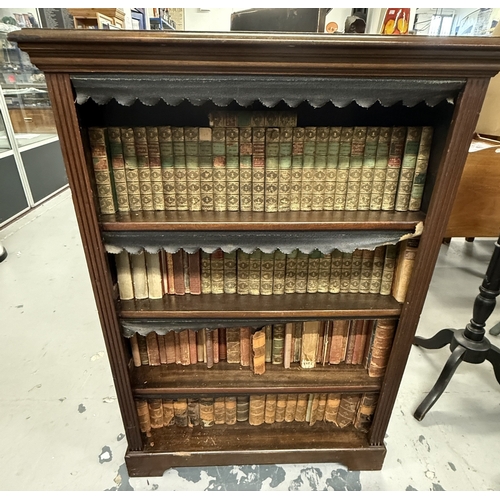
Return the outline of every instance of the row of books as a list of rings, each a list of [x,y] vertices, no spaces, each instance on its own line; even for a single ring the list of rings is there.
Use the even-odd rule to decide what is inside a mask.
[[[429,126],[394,126],[388,127],[366,126],[226,126],[207,127],[176,126],[144,127],[89,127],[89,140],[101,214],[143,210],[196,211],[287,212],[291,211],[376,210],[419,211],[420,207],[434,129]]]
[[[352,425],[356,429],[364,432],[368,432],[378,399],[378,393],[349,394],[325,393],[261,394],[242,396],[208,397],[167,399],[135,400],[141,431],[151,437],[151,430],[170,426],[187,427],[211,427],[215,425],[234,425],[240,422],[246,422],[253,426],[286,422],[304,422],[311,426],[319,422],[328,422],[340,428],[345,428]]]
[[[140,299],[161,299],[164,295],[207,294],[276,295],[299,293],[359,293],[363,294],[400,295],[392,289],[407,285],[399,277],[406,267],[398,260],[414,256],[418,241],[408,240],[399,245],[405,249],[399,251],[399,258],[396,245],[379,246],[374,250],[356,250],[351,253],[336,250],[327,254],[317,251],[307,254],[297,250],[287,254],[277,250],[268,254],[259,250],[249,253],[239,250],[224,252],[219,249],[210,254],[201,250],[190,254],[182,249],[174,254],[162,250],[157,253],[141,252],[133,255],[123,251],[115,256],[119,297],[123,300]]]
[[[370,377],[380,377],[384,375],[397,321],[387,319],[371,320],[355,319],[277,323],[259,328],[251,327],[204,328],[199,330],[170,331],[163,335],[151,332],[144,336],[137,333],[130,338],[131,351],[134,366],[157,366],[173,364],[187,366],[201,363],[210,368],[224,362],[250,368],[257,375],[265,373],[267,364],[277,365],[287,369],[295,366],[305,369],[331,365],[362,365]]]

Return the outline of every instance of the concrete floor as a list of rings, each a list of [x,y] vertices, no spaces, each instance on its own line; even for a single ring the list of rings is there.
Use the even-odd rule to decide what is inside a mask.
[[[0,231],[0,240],[9,252],[8,258],[0,264],[0,343],[2,350],[0,369],[0,443],[0,489],[4,491],[34,490],[77,491],[130,490],[252,490],[275,491],[299,490],[426,491],[480,491],[500,489],[500,387],[488,362],[479,365],[461,364],[444,394],[421,423],[414,419],[413,412],[435,382],[449,355],[448,348],[430,352],[413,346],[386,437],[388,451],[382,472],[348,471],[338,463],[234,467],[183,468],[170,470],[155,478],[129,478],[124,463],[126,440],[102,337],[69,191],[64,192]],[[490,258],[495,239],[480,238],[469,244],[459,237],[448,246],[443,244],[417,333],[427,338],[442,328],[463,328],[471,317],[472,305]],[[499,307],[489,319],[488,329],[500,321]],[[493,344],[500,346],[500,338],[488,336]]]

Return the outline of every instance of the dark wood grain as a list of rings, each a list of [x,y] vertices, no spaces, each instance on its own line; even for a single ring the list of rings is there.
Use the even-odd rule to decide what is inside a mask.
[[[134,395],[138,397],[163,397],[199,394],[246,394],[279,393],[309,393],[313,392],[336,393],[352,392],[357,393],[380,391],[381,379],[367,376],[367,371],[361,366],[351,366],[343,365],[321,366],[311,369],[301,369],[298,365],[286,370],[268,363],[264,374],[256,375],[248,368],[224,362],[219,362],[209,369],[203,364],[187,366],[171,365],[133,367],[130,372]]]
[[[339,431],[334,424],[319,422],[312,426],[299,422],[254,426],[244,422],[229,426],[215,426],[208,428],[196,427],[192,428],[170,427],[152,430],[152,437],[145,439],[144,451],[138,452],[128,451],[125,458],[130,476],[161,476],[165,470],[172,467],[193,466],[298,463],[314,463],[319,462],[340,463],[352,470],[381,470],[386,451],[385,445],[371,446],[368,442],[365,434],[350,429]]]
[[[158,32],[86,30],[51,30],[30,28],[9,33],[8,37],[29,53],[31,61],[44,72],[105,72],[146,73],[237,74],[326,75],[373,77],[387,76],[400,78],[409,77],[464,77],[493,76],[499,71],[500,44],[490,37],[434,37],[371,35],[354,35],[332,36],[325,34],[295,34],[180,32]]]

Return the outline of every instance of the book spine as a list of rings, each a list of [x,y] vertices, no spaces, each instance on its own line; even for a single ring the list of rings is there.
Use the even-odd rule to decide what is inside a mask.
[[[214,399],[209,397],[200,397],[199,404],[201,425],[204,427],[211,427],[215,424],[214,409]]]
[[[348,293],[350,288],[350,284],[352,267],[352,253],[346,252],[342,252],[342,263],[341,274],[340,293]]]
[[[199,129],[196,127],[185,127],[184,130],[186,159],[186,183],[187,203],[189,211],[201,211],[201,173],[199,163]]]
[[[296,274],[296,278],[295,293],[307,293],[307,279],[308,265],[309,255],[303,252],[299,251],[297,253]]]
[[[226,129],[221,127],[213,128],[212,134],[213,172],[214,207],[214,211],[223,211],[227,210],[227,184],[226,161]]]
[[[117,210],[117,202],[115,199],[113,184],[112,171],[108,157],[106,142],[105,128],[89,127],[89,139],[91,151],[93,168],[97,194],[97,199],[101,214],[114,214]]]
[[[239,155],[239,140],[240,140],[238,127],[228,127],[226,130],[226,181],[227,203],[227,211],[240,211],[240,195],[239,170],[240,166]]]
[[[305,422],[306,418],[308,399],[308,394],[299,393],[297,396],[297,404],[295,412],[295,421],[301,422]]]
[[[198,361],[197,356],[197,334],[195,330],[190,329],[188,330],[189,350],[190,364],[197,364]]]
[[[236,396],[236,418],[237,422],[244,422],[248,421],[249,417],[249,396]]]
[[[163,365],[167,364],[166,352],[165,347],[165,336],[163,335],[158,334],[157,337],[158,344],[160,357],[160,363]]]
[[[374,256],[374,251],[369,250],[365,249],[366,250],[362,250],[361,267],[361,272],[359,288],[359,293],[364,294],[370,293],[371,281],[372,277]]]
[[[395,205],[395,211],[408,211],[413,181],[416,165],[420,141],[422,128],[411,126],[408,128],[404,148],[399,180],[396,196]]]
[[[126,179],[125,165],[122,145],[120,131],[119,127],[107,127],[107,134],[109,141],[110,156],[112,176],[114,180],[114,185],[116,193],[117,209],[120,212],[129,212],[130,208],[128,196],[128,189]]]
[[[287,397],[285,411],[285,421],[287,422],[291,422],[295,421],[295,417],[297,404],[297,394],[288,394]]]
[[[260,287],[260,295],[273,295],[274,264],[274,253],[269,253],[261,252],[261,264]]]
[[[162,179],[161,158],[158,127],[146,127],[146,136],[150,171],[153,206],[154,210],[164,210],[165,208]]]
[[[227,396],[224,398],[225,404],[225,423],[228,425],[235,425],[237,420],[237,407],[236,396]]]
[[[344,210],[345,208],[348,183],[351,149],[354,127],[342,127],[341,132],[339,148],[339,153],[337,169],[335,194],[334,203],[334,210]]]
[[[115,255],[115,260],[117,272],[118,292],[121,300],[130,300],[134,298],[134,292],[131,267],[129,255],[126,251],[123,251]]]
[[[327,399],[325,407],[325,412],[324,421],[332,423],[337,424],[337,418],[341,399],[340,395],[332,393],[327,394]]]
[[[272,335],[272,359],[271,363],[275,365],[279,365],[283,364],[284,356],[285,325],[284,323],[273,324]]]
[[[148,402],[144,400],[135,400],[136,409],[138,417],[140,431],[144,433],[148,436],[151,436],[151,424],[149,410]]]
[[[388,245],[386,249],[383,269],[382,274],[382,278],[380,290],[380,295],[390,295],[391,293],[394,274],[397,250],[396,249],[396,245]]]
[[[249,398],[249,416],[248,421],[250,425],[256,426],[260,425],[264,423],[265,415],[265,395],[258,394],[252,394]]]
[[[382,203],[382,210],[389,211],[394,210],[397,190],[401,168],[402,160],[407,128],[396,126],[392,130],[386,174]]]
[[[161,162],[161,173],[163,190],[164,204],[165,211],[176,211],[175,184],[174,159],[172,136],[172,131],[170,126],[162,126],[158,128],[158,134]]]
[[[250,327],[240,327],[240,365],[246,367],[250,366],[250,360],[252,353],[251,346],[251,342],[252,332]]]
[[[241,295],[248,295],[249,293],[250,254],[247,253],[240,249],[238,249],[236,262],[237,266],[237,293]]]
[[[337,416],[337,424],[340,428],[344,428],[354,423],[354,421],[360,400],[360,395],[347,394],[343,394],[341,397],[340,403]]]
[[[265,409],[264,422],[267,424],[272,424],[275,422],[276,418],[277,394],[266,394],[265,405]]]
[[[183,249],[181,249],[172,255],[174,286],[174,295],[185,295],[186,291],[184,276]]]
[[[358,293],[360,285],[361,278],[362,260],[363,251],[357,248],[352,254],[352,259],[350,280],[349,285],[349,293]]]
[[[265,335],[265,362],[268,363],[272,363],[272,355],[273,333],[273,329],[272,325],[267,325],[264,327]]]
[[[184,127],[171,127],[172,135],[172,142],[174,157],[174,169],[175,187],[176,209],[179,211],[188,211],[187,182],[186,155],[185,146],[185,142]]]
[[[325,187],[323,209],[329,211],[334,210],[335,194],[338,162],[339,160],[339,151],[340,143],[341,127],[329,127],[329,134],[326,160],[325,179]]]
[[[230,327],[226,329],[226,350],[227,362],[233,364],[241,364],[240,339],[240,331],[238,327]]]
[[[160,253],[152,254],[154,253],[145,252],[146,268],[148,287],[148,295],[150,299],[162,299],[163,295],[163,288],[160,265]]]
[[[157,339],[157,336],[155,332],[151,332],[146,335],[146,343],[148,359],[148,366],[160,366],[161,362],[160,361],[160,354],[159,347]]]
[[[148,289],[145,254],[142,250],[139,254],[130,254],[131,265],[132,269],[132,277],[134,289],[134,295],[135,299],[147,299],[149,294]]]
[[[252,253],[250,254],[249,261],[249,295],[260,295],[261,283],[261,258],[262,254],[261,250],[257,249]]]
[[[351,152],[347,185],[345,210],[353,211],[358,209],[360,186],[361,188],[361,180],[363,163],[366,141],[367,127],[354,127],[351,148]]]
[[[223,253],[223,263],[224,267],[223,272],[223,289],[224,293],[233,294],[237,293],[237,250],[232,250],[234,251]]]
[[[317,127],[305,127],[304,132],[304,147],[302,171],[302,181],[301,200],[300,211],[311,211],[313,198],[314,186],[314,167],[316,143]]]
[[[155,429],[156,428],[163,428],[163,414],[162,399],[156,399],[149,400],[148,403],[149,414],[150,416],[151,428]]]
[[[386,174],[389,157],[389,148],[392,130],[391,127],[381,127],[378,140],[375,160],[375,164],[373,172],[373,180],[371,189],[370,204],[370,210],[381,210],[386,177]]]
[[[201,425],[199,403],[199,399],[195,398],[187,398],[187,407],[188,427],[195,427]]]
[[[405,302],[406,295],[413,270],[415,260],[418,249],[419,239],[414,238],[402,241],[400,244],[396,265],[394,272],[394,277],[392,285],[392,294],[397,301],[401,303]]]
[[[214,211],[214,190],[213,167],[213,156],[212,133],[212,129],[208,127],[199,127],[199,144],[198,148],[199,152],[198,162],[200,174],[200,185],[201,207],[201,211]]]
[[[364,151],[363,163],[361,173],[359,196],[357,210],[370,210],[371,195],[374,177],[374,173],[377,149],[380,131],[380,127],[367,127],[366,138],[366,143]]]
[[[163,426],[166,427],[175,425],[174,414],[174,401],[171,399],[162,399]]]
[[[141,363],[141,365],[149,365],[149,359],[147,346],[146,337],[142,335],[137,334],[137,341]]]
[[[212,293],[211,281],[212,283],[211,274],[211,254],[201,250],[201,294]]]
[[[121,128],[120,133],[122,144],[127,182],[127,187],[130,210],[133,211],[137,211],[142,210],[141,193],[140,189],[138,163],[136,154],[134,136],[134,132],[132,128]]]
[[[292,174],[292,151],[293,131],[293,127],[281,127],[280,130],[278,167],[278,212],[287,212],[291,210],[291,196]]]
[[[140,367],[142,364],[141,359],[141,355],[138,342],[138,335],[140,334],[135,333],[130,339],[131,352],[132,356],[133,364],[136,367]]]
[[[292,363],[299,363],[301,358],[302,344],[303,322],[299,322],[294,325],[293,340],[293,344]]]
[[[385,254],[385,246],[381,246],[374,249],[373,258],[372,273],[370,283],[370,293],[375,294],[379,294],[380,292],[382,281],[382,276],[384,264]]]
[[[265,212],[278,212],[279,164],[279,146],[280,132],[279,128],[266,128],[265,145],[265,178],[264,182],[265,186]]]
[[[253,366],[253,372],[258,375],[265,373],[265,360],[266,338],[265,330],[260,329],[253,334],[251,338],[252,344]]]
[[[396,320],[380,319],[376,321],[373,335],[373,339],[368,359],[368,375],[371,377],[382,377],[385,373],[391,349],[396,327]]]
[[[310,369],[316,367],[317,351],[318,341],[319,337],[320,321],[306,321],[303,325],[302,340],[300,364],[301,368],[306,369]]]
[[[314,158],[314,168],[313,191],[311,210],[316,211],[321,211],[324,207],[326,171],[329,131],[329,127],[317,127],[316,142]]]
[[[265,156],[266,138],[266,128],[256,126],[252,128],[252,211],[257,212],[265,212],[265,164],[266,160]]]
[[[320,392],[319,397],[317,412],[317,421],[324,421],[326,408],[327,398],[328,394],[326,393],[321,393]]]
[[[319,270],[320,266],[321,252],[316,250],[309,254],[307,270],[307,276],[306,293],[317,293],[319,284]]]
[[[340,293],[342,278],[342,263],[343,257],[341,251],[337,249],[334,249],[331,255],[330,282],[329,283],[329,293]]]
[[[285,417],[287,400],[287,395],[285,394],[278,394],[277,396],[276,409],[275,422],[283,422],[285,421]]]
[[[153,201],[153,195],[151,179],[151,173],[149,161],[146,127],[134,127],[133,129],[138,171],[141,202],[142,210],[150,211],[154,210]]]
[[[225,424],[226,419],[225,410],[225,398],[220,396],[214,398],[214,424],[217,425]]]
[[[285,326],[284,352],[283,363],[283,367],[286,369],[290,368],[291,364],[292,354],[292,348],[294,328],[295,327],[294,323],[286,323]]]
[[[297,262],[298,250],[293,250],[291,253],[286,255],[285,268],[285,285],[284,292],[287,294],[291,293],[295,293],[296,287],[296,276]]]
[[[211,286],[211,294],[224,294],[224,253],[220,248],[211,254],[210,259]]]
[[[430,153],[432,142],[433,128],[429,126],[424,126],[421,132],[421,136],[414,175],[412,185],[409,207],[409,211],[419,211],[421,206],[422,199]]]
[[[251,126],[244,126],[239,128],[239,135],[240,139],[239,144],[239,178],[240,200],[240,210],[243,212],[247,212],[252,211],[252,139],[252,130]]]
[[[330,364],[339,364],[345,360],[347,342],[350,326],[350,320],[334,320],[332,327],[332,336],[330,348],[329,361]]]
[[[194,295],[201,295],[201,263],[200,252],[199,250],[191,254],[185,253],[188,261],[188,267],[190,287],[190,293]]]
[[[354,424],[355,429],[365,432],[369,431],[378,400],[378,394],[374,393],[368,393],[362,395],[357,412],[355,419]]]
[[[175,335],[173,331],[166,332],[165,339],[166,364],[174,364],[176,363],[175,344]]]
[[[273,267],[273,286],[272,291],[273,295],[283,295],[285,292],[285,285],[286,263],[286,254],[280,251],[281,250],[276,250],[273,255],[274,260]]]
[[[301,206],[302,178],[303,157],[304,149],[304,140],[305,130],[301,127],[293,127],[292,146],[291,171],[290,202],[290,211],[299,211]]]
[[[190,355],[189,334],[189,330],[185,329],[179,332],[180,364],[184,366],[190,365]]]

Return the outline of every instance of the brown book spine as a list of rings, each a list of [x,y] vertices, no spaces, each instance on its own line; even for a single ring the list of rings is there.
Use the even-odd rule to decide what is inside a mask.
[[[219,336],[219,360],[227,360],[227,354],[226,333],[226,329],[224,328],[220,328],[219,330],[218,328]]]
[[[141,359],[141,365],[149,365],[149,358],[147,346],[147,341],[145,336],[138,334],[137,337],[138,346],[139,350],[139,354]]]
[[[175,351],[175,360],[176,364],[181,364],[181,349],[180,332],[178,331],[174,331]]]
[[[360,395],[347,394],[343,394],[341,397],[339,408],[337,416],[337,424],[340,428],[344,428],[354,423],[354,421],[360,400]]]
[[[217,329],[213,329],[212,331],[213,345],[213,352],[214,364],[219,363],[220,359],[220,349],[219,330]]]
[[[277,394],[267,394],[265,398],[265,411],[264,420],[266,424],[272,424],[276,421],[277,398]]]
[[[308,398],[309,398],[308,394],[300,393],[297,396],[297,403],[295,413],[295,421],[302,422],[306,420],[307,407],[308,403]]]
[[[382,377],[385,373],[386,368],[389,357],[396,328],[396,320],[387,320],[379,319],[376,323],[373,335],[373,340],[367,362],[368,362],[368,375],[371,377]]]
[[[188,427],[194,427],[199,426],[201,423],[199,409],[199,400],[196,398],[187,398],[187,407]]]
[[[135,333],[130,339],[132,357],[134,366],[138,367],[142,365],[141,361],[141,357],[139,349],[138,340],[138,335],[140,334]]]
[[[201,363],[206,362],[206,347],[205,328],[198,330],[197,335],[197,360]]]
[[[345,356],[345,360],[344,360],[346,364],[352,364],[353,360],[355,343],[356,341],[356,336],[362,332],[363,324],[363,320],[351,320],[350,322],[347,340],[347,343]]]
[[[212,253],[210,258],[211,286],[211,294],[224,294],[224,253],[220,248]]]
[[[170,426],[175,425],[174,412],[174,401],[171,399],[164,399],[162,400],[163,422],[163,426],[166,427]]]
[[[182,250],[182,260],[183,268],[184,288],[184,292],[185,294],[189,294],[191,293],[190,286],[190,279],[189,264],[188,253],[184,250]]]
[[[392,287],[392,294],[397,301],[401,303],[405,302],[406,295],[413,270],[414,264],[418,249],[419,239],[414,239],[404,240],[400,245],[397,258]]]
[[[138,416],[140,430],[148,436],[151,436],[151,424],[149,410],[148,402],[144,400],[136,400],[135,403]]]
[[[312,426],[319,420],[318,417],[318,413],[320,398],[320,394],[316,393],[312,395],[311,407],[309,419],[309,425]]]
[[[225,398],[223,397],[215,397],[214,400],[214,421],[215,425],[219,425],[224,424],[226,423],[225,404]]]
[[[163,335],[157,334],[157,338],[159,350],[160,362],[163,365],[167,363],[166,353],[165,346],[165,336]]]
[[[330,349],[330,355],[329,360],[330,364],[338,364],[344,361],[345,357],[345,349],[347,341],[350,323],[350,320],[334,320],[332,328],[332,337]]]
[[[248,421],[249,417],[249,396],[236,396],[236,416],[237,422],[243,422]]]
[[[249,402],[249,416],[248,420],[250,425],[258,426],[264,423],[265,415],[265,402],[266,396],[259,394],[251,394]]]
[[[278,394],[277,396],[276,407],[275,422],[281,422],[285,421],[286,408],[287,402],[287,394]]]
[[[241,360],[240,347],[240,332],[238,327],[227,327],[226,330],[226,336],[227,358],[227,363],[240,364]]]
[[[237,418],[237,402],[235,396],[228,396],[224,398],[225,406],[225,423],[228,425],[232,425],[236,424]]]
[[[213,330],[209,328],[203,330],[205,330],[205,334],[206,356],[206,360],[207,368],[212,368],[214,363],[213,350]]]
[[[207,397],[200,397],[199,405],[200,413],[200,417],[201,423],[203,427],[210,427],[215,424],[214,413],[214,399]]]
[[[187,254],[188,259],[189,275],[190,289],[190,293],[196,295],[200,295],[202,290],[201,285],[201,265],[200,252],[199,250],[191,254]]]
[[[285,421],[287,422],[291,422],[295,421],[295,417],[297,404],[297,394],[288,394],[287,396],[285,412]]]
[[[260,375],[265,373],[265,355],[266,339],[265,332],[262,328],[253,334],[251,338],[252,342],[253,364],[253,373]]]
[[[189,328],[188,332],[189,346],[190,360],[190,364],[196,364],[197,362],[197,340],[196,331]]]
[[[172,331],[170,331],[165,334],[165,344],[166,360],[167,364],[172,364],[176,363],[176,356],[175,337],[175,333]]]
[[[154,429],[163,427],[163,416],[162,399],[152,399],[148,401],[149,412],[151,427]]]
[[[186,366],[190,364],[190,354],[189,335],[189,331],[186,329],[179,332],[180,348],[180,364]]]
[[[357,334],[355,341],[354,351],[353,355],[352,364],[357,365],[364,364],[365,353],[367,340],[372,330],[373,326],[373,320],[363,320],[363,326],[362,331]]]
[[[358,430],[365,432],[369,431],[378,400],[378,394],[374,393],[368,393],[362,395],[357,412],[354,423],[354,427]]]
[[[250,366],[251,348],[250,344],[251,342],[251,327],[240,327],[240,362],[241,366],[246,366],[244,367]]]
[[[327,394],[327,399],[325,407],[325,413],[324,420],[327,422],[333,423],[337,425],[337,418],[340,404],[341,396],[338,394],[332,393]]]
[[[175,295],[184,295],[185,293],[184,267],[183,260],[183,252],[184,251],[180,250],[173,254],[172,255],[173,268],[174,284]]]
[[[146,339],[148,356],[149,366],[160,366],[160,355],[158,343],[157,336],[155,332],[151,332],[147,334]]]
[[[324,421],[326,408],[328,394],[326,393],[319,393],[319,398],[317,412],[316,421]]]

